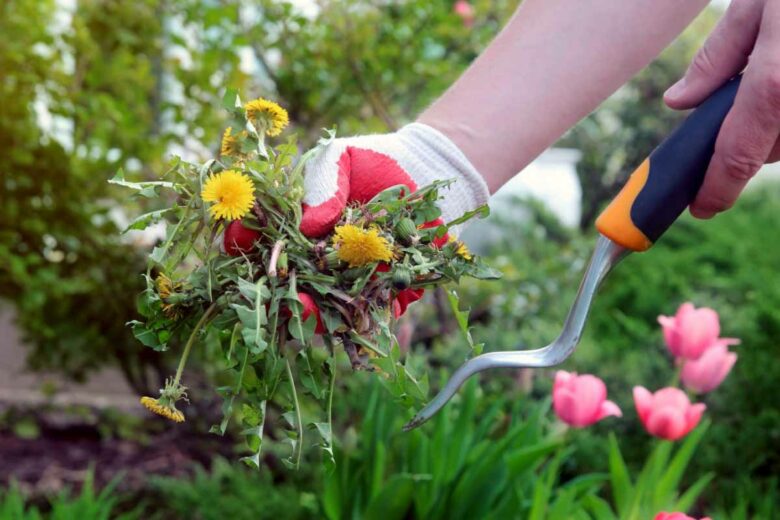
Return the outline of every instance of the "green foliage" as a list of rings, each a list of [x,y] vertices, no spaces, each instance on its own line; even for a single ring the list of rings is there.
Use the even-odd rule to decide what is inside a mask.
[[[25,498],[18,485],[14,481],[6,491],[0,491],[0,517],[4,520],[71,520],[75,519],[84,520],[133,520],[141,517],[137,510],[119,514],[117,510],[118,498],[115,492],[115,488],[120,479],[120,476],[97,493],[94,488],[93,477],[91,471],[84,482],[80,493],[73,497],[67,490],[50,499],[44,508],[29,505],[25,503]]]
[[[305,468],[299,473],[284,472],[273,480],[266,465],[261,471],[250,471],[218,459],[209,473],[199,469],[192,479],[179,480],[168,478],[152,480],[155,495],[148,508],[161,518],[185,515],[197,519],[228,518],[287,518],[380,519],[428,518],[617,519],[630,520],[650,518],[661,509],[688,510],[709,480],[708,475],[683,492],[680,488],[681,478],[707,425],[701,427],[679,444],[659,442],[636,478],[625,464],[615,440],[602,443],[602,461],[598,472],[583,472],[572,479],[564,476],[561,470],[581,432],[564,430],[552,418],[548,402],[536,402],[520,398],[516,393],[488,404],[475,382],[466,385],[456,400],[425,426],[407,434],[400,430],[410,412],[384,397],[384,391],[374,381],[366,394],[364,382],[350,384],[356,392],[338,406],[353,411],[361,420],[358,426],[349,426],[337,445],[335,470]]]
[[[672,457],[675,444],[668,441],[659,442],[648,457],[637,479],[632,481],[614,434],[610,434],[608,459],[611,488],[615,513],[607,514],[607,503],[599,499],[590,499],[589,504],[598,518],[619,518],[627,520],[638,520],[650,518],[660,511],[688,511],[715,475],[709,474],[701,477],[683,493],[678,490],[682,477],[695,450],[708,427],[705,422],[683,440]]]
[[[258,9],[260,15],[244,22],[240,36],[250,45],[272,88],[288,104],[292,119],[314,136],[320,127],[337,124],[342,134],[392,130],[411,118],[448,87],[477,55],[480,49],[492,39],[519,2],[515,0],[485,0],[474,3],[478,16],[474,27],[468,29],[452,11],[452,3],[415,0],[388,2],[381,0],[329,0],[319,3],[321,9],[311,16],[301,12],[288,0],[261,0]],[[278,52],[282,60],[272,61],[269,56]]]
[[[227,518],[238,520],[274,520],[282,518],[292,520],[314,518],[320,516],[315,490],[318,484],[310,479],[275,483],[267,471],[250,470],[222,459],[216,459],[209,472],[199,468],[191,479],[155,478],[151,482],[154,493],[149,510],[149,518],[189,518],[195,520],[219,520]]]
[[[763,483],[757,483],[746,478],[738,482],[734,489],[735,493],[730,501],[735,504],[728,508],[722,507],[711,515],[714,520],[771,520],[777,518],[780,513],[780,489],[776,476]]]
[[[718,390],[703,397],[713,422],[707,442],[693,462],[696,467],[715,471],[719,477],[715,484],[727,488],[738,475],[751,475],[752,479],[769,477],[780,473],[780,454],[776,448],[780,443],[780,405],[776,397],[776,382],[780,376],[780,346],[776,341],[780,326],[780,282],[776,260],[780,254],[780,244],[766,237],[767,231],[776,225],[778,186],[766,186],[745,195],[733,210],[705,223],[685,216],[649,253],[628,257],[608,279],[595,302],[589,324],[587,346],[580,351],[575,361],[578,366],[606,377],[611,393],[627,395],[633,383],[655,388],[668,384],[671,377],[670,361],[663,345],[660,329],[655,320],[658,314],[672,314],[680,303],[687,300],[716,309],[721,315],[722,335],[741,338],[742,344],[734,348],[740,357],[731,374]],[[721,496],[735,496],[734,492],[722,492]]]
[[[560,483],[558,470],[561,462],[567,455],[562,434],[554,432],[548,416],[549,403],[534,404],[520,399],[510,405],[502,399],[494,400],[486,410],[481,405],[481,393],[473,380],[461,392],[458,399],[442,411],[428,425],[408,433],[401,432],[401,427],[408,418],[403,409],[388,401],[374,387],[365,400],[362,422],[352,445],[342,446],[336,452],[337,466],[334,474],[325,480],[322,498],[324,514],[331,519],[364,518],[546,518],[551,511],[557,511],[561,518],[575,518],[582,513],[581,498],[596,492],[606,477],[600,474],[584,475],[570,482]]]
[[[131,384],[143,389],[147,383],[140,367],[147,356],[139,357],[131,336],[122,324],[134,313],[133,297],[141,287],[141,280],[132,274],[142,265],[142,259],[135,249],[121,242],[103,198],[108,194],[99,169],[104,160],[76,159],[68,150],[38,128],[33,103],[45,98],[53,115],[61,116],[66,109],[78,112],[79,100],[66,100],[66,86],[70,85],[63,63],[63,39],[51,33],[53,1],[21,1],[3,5],[0,29],[7,37],[0,46],[0,67],[5,72],[0,94],[0,194],[0,297],[10,299],[17,307],[17,320],[25,340],[31,344],[30,365],[35,368],[54,369],[78,378],[97,366],[110,361],[119,362]],[[89,126],[96,131],[107,129],[109,122],[96,116]],[[78,142],[89,142],[88,137],[71,135]],[[73,45],[84,43],[79,38]]]

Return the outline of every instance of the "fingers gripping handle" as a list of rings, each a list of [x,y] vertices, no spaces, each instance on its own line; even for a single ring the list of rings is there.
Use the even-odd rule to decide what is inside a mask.
[[[715,142],[721,126],[734,101],[741,77],[737,76],[721,87],[692,112],[678,128],[659,145],[631,176],[626,185],[595,222],[599,232],[618,244],[635,251],[643,251],[649,248],[671,225],[695,198],[700,188],[713,153]]]

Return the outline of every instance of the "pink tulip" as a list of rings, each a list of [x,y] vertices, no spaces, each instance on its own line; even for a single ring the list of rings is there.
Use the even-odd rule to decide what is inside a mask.
[[[727,338],[717,339],[714,345],[710,346],[698,360],[686,360],[681,371],[681,379],[685,386],[696,393],[704,393],[712,391],[720,385],[729,373],[737,359],[737,354],[728,351],[728,345],[739,344],[738,340]]]
[[[465,26],[470,27],[474,24],[475,14],[473,6],[466,0],[459,0],[455,2],[453,8],[453,12],[462,19]]]
[[[655,516],[654,520],[696,520],[696,519],[685,514],[680,512],[666,513],[668,512],[660,512]],[[708,517],[704,517],[699,520],[712,520]]]
[[[571,373],[563,371],[558,371],[555,376],[553,391],[553,406],[556,413],[561,420],[570,425],[579,428],[591,425],[608,416],[622,417],[621,409],[613,402],[606,400],[607,391],[604,382],[600,379],[592,375],[583,375],[579,376],[575,373]]]
[[[692,303],[686,302],[680,306],[674,317],[659,315],[658,320],[662,327],[665,341],[670,351],[674,356],[689,359],[698,359],[708,347],[712,345],[718,337],[720,332],[719,318],[717,312],[710,308],[703,307],[696,309]]]
[[[691,404],[687,396],[682,390],[672,387],[663,388],[653,394],[643,387],[637,385],[633,390],[635,405],[640,419],[646,429],[651,435],[669,440],[677,440],[688,434],[699,422],[706,407],[704,404]]]

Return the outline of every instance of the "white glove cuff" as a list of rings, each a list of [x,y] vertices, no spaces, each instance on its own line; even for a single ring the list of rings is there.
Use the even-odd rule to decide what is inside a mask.
[[[441,195],[444,199],[441,204],[442,216],[445,222],[452,221],[465,213],[485,204],[489,198],[489,190],[483,178],[457,146],[447,137],[436,129],[421,123],[411,123],[400,129],[396,135],[409,153],[404,159],[413,163],[410,173],[420,187],[437,180],[455,179],[449,188],[442,190]]]

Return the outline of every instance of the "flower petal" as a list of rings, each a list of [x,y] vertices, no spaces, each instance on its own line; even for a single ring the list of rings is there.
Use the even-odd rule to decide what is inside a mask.
[[[555,391],[556,389],[568,387],[570,382],[575,376],[576,378],[576,373],[572,373],[562,370],[558,370],[555,374],[553,390]]]
[[[639,386],[635,386],[633,389],[633,395],[636,409],[641,421],[644,423],[646,421],[647,417],[651,410],[653,402],[653,396],[646,388]]]
[[[600,411],[598,417],[598,421],[606,417],[611,416],[622,417],[622,412],[618,405],[612,401],[608,400],[602,403]]]
[[[697,426],[700,421],[704,411],[706,410],[706,405],[702,403],[698,403],[691,406],[686,412],[685,418],[686,422],[685,430],[683,434],[686,435]]]
[[[655,408],[648,417],[646,427],[649,433],[655,436],[670,440],[676,440],[688,433],[686,417],[681,409],[670,406],[665,406],[660,408]]]

